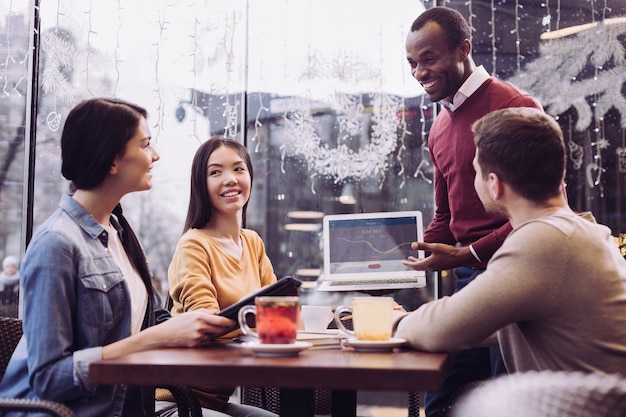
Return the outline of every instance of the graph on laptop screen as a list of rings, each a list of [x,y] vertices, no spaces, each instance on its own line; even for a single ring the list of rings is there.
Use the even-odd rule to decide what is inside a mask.
[[[371,286],[373,280],[382,285],[393,283],[400,286],[404,281],[407,287],[420,285],[419,278],[425,275],[422,271],[416,271],[403,265],[401,261],[405,260],[410,256],[418,256],[418,252],[411,248],[411,243],[422,239],[422,218],[419,210],[409,212],[365,213],[324,216],[324,279],[339,285],[346,283],[354,284],[362,281]]]

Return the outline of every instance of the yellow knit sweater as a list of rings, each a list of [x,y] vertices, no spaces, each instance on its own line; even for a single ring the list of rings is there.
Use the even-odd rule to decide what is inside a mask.
[[[238,259],[222,251],[220,245],[203,229],[189,229],[179,240],[168,271],[169,293],[173,299],[172,316],[202,308],[221,310],[235,303],[253,291],[271,284],[277,281],[271,262],[265,252],[264,243],[256,232],[246,229],[240,231],[243,250],[242,257]],[[193,388],[203,407],[220,410],[225,406],[235,387],[202,386]],[[167,392],[158,391],[157,399],[174,400]],[[224,337],[233,337],[232,333]]]

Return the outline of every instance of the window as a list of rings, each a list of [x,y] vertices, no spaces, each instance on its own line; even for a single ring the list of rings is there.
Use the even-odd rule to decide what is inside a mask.
[[[119,0],[115,2],[45,1],[37,10],[41,28],[33,39],[34,11],[27,0],[0,0],[1,29],[0,99],[0,256],[20,256],[33,231],[56,207],[67,186],[60,173],[60,136],[66,115],[79,100],[94,96],[117,96],[147,107],[155,146],[163,158],[155,165],[154,190],[129,196],[122,202],[162,284],[174,246],[180,234],[187,209],[191,158],[199,144],[213,134],[231,135],[246,144],[253,158],[256,179],[245,225],[261,233],[278,276],[294,275],[304,280],[317,278],[322,261],[319,240],[322,215],[330,213],[421,209],[426,223],[433,217],[432,167],[427,150],[428,130],[437,110],[410,76],[403,45],[409,26],[421,10],[442,2],[409,0],[387,2],[274,0],[178,1]],[[578,4],[550,1],[487,2],[455,0],[444,3],[464,13],[473,28],[474,59],[491,73],[532,92],[562,124],[569,148],[567,190],[573,209],[592,212],[599,222],[607,224],[615,235],[626,232],[626,158],[623,56],[613,53],[624,47],[626,6],[618,0],[588,1]],[[38,66],[31,72],[32,58],[38,57]],[[31,37],[35,42],[34,54],[29,54]]]

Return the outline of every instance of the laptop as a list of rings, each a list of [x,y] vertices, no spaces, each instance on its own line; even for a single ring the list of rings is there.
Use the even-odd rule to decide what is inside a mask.
[[[324,259],[323,278],[318,288],[319,291],[347,291],[392,290],[407,288],[418,288],[426,286],[426,275],[424,271],[417,271],[402,264],[409,256],[424,257],[423,251],[411,250],[411,242],[423,241],[423,224],[421,211],[402,211],[397,212],[362,213],[350,214],[326,215],[323,219],[323,245]]]

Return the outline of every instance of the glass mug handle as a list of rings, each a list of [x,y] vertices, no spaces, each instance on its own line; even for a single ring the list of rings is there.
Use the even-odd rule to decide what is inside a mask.
[[[346,312],[351,313],[352,311],[351,307],[343,305],[341,305],[335,309],[334,315],[334,319],[338,329],[343,332],[349,335],[354,337],[355,336],[355,332],[345,327],[341,318],[341,314]]]
[[[252,314],[256,315],[256,307],[253,305],[244,305],[238,312],[238,321],[241,329],[244,335],[252,336],[258,338],[258,333],[251,329],[248,325],[246,318],[248,313],[252,313]]]

